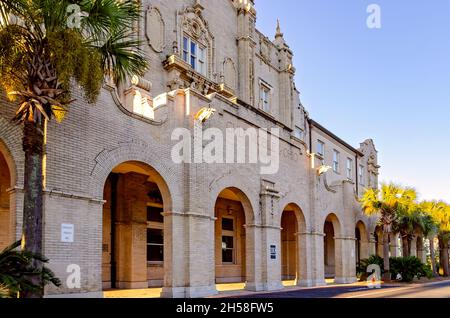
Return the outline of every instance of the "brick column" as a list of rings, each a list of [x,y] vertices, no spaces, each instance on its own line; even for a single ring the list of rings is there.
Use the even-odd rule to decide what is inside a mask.
[[[326,284],[325,278],[324,249],[324,240],[325,234],[317,232],[312,232],[307,235],[310,237],[311,244],[310,249],[311,247],[311,262],[312,268],[311,272],[312,280],[312,286],[325,286]]]
[[[186,276],[185,272],[187,264],[186,259],[186,252],[185,217],[182,213],[170,212],[165,212],[164,215],[164,286],[161,295],[164,298],[185,298]]]
[[[370,234],[370,239],[368,245],[369,253],[369,257],[377,254],[376,247],[376,240],[374,235],[372,234]]]
[[[246,285],[246,290],[251,291],[263,291],[264,287],[262,281],[262,270],[263,266],[262,261],[263,256],[260,253],[262,237],[262,231],[261,226],[254,224],[246,224],[246,276],[247,280]]]
[[[119,180],[119,189],[117,197],[117,217],[114,221],[117,231],[116,241],[117,281],[117,288],[134,289],[148,288],[147,267],[147,243],[146,239],[147,227],[147,194],[144,185],[149,177],[138,174],[130,173],[122,176]]]
[[[311,249],[314,237],[309,233],[298,233],[298,243],[297,264],[298,268],[297,270],[299,276],[297,280],[296,285],[302,287],[310,287],[314,285],[312,271],[312,265],[311,261],[312,259],[312,255],[316,252]]]
[[[396,235],[390,234],[390,251],[391,257],[399,257],[400,255],[400,247],[398,244],[398,235]]]
[[[190,212],[186,213],[167,212],[165,216],[165,274],[164,287],[161,296],[168,298],[196,298],[209,296],[217,294],[215,283],[214,232],[214,226],[215,218],[200,214]]]
[[[267,181],[262,181],[262,190],[260,196],[260,203],[262,220],[261,235],[261,245],[260,249],[262,269],[262,279],[261,283],[264,290],[280,290],[284,288],[281,281],[281,229],[276,216],[278,216],[280,211],[279,204],[279,193],[274,189],[275,185],[274,183]]]
[[[355,238],[351,237],[335,237],[336,260],[335,258],[336,274],[335,283],[340,284],[349,284],[353,283],[357,281],[356,276],[355,242]]]

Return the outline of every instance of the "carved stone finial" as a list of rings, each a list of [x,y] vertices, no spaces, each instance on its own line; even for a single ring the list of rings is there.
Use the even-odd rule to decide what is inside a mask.
[[[195,0],[195,4],[194,2],[193,8],[196,14],[201,14],[201,13],[204,9],[203,5],[200,2],[200,0]]]
[[[281,20],[277,19],[277,25],[275,38],[276,36],[276,38],[281,37],[281,38],[285,35],[281,32],[280,21]]]
[[[173,41],[172,48],[172,50],[174,55],[178,55],[179,51],[178,50],[178,45],[177,41]]]

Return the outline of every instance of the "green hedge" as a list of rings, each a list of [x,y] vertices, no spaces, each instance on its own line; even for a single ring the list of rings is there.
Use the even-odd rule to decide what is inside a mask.
[[[391,278],[396,281],[398,274],[400,274],[403,282],[412,282],[416,276],[417,278],[426,277],[430,279],[433,277],[431,268],[425,264],[424,264],[416,257],[410,256],[412,257],[404,257],[390,258],[390,266]],[[361,260],[361,265],[357,267],[357,272],[360,277],[360,281],[365,281],[370,273],[367,273],[367,268],[370,264],[374,264],[379,265],[383,274],[384,270],[383,258],[378,256],[372,255],[369,259]]]

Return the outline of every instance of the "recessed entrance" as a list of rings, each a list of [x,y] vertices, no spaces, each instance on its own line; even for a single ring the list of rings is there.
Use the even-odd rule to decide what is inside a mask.
[[[160,175],[153,169],[147,165],[139,162],[126,162],[113,169],[105,184],[104,191],[104,198],[106,202],[103,209],[103,243],[102,247],[103,273],[103,288],[108,289],[143,289],[151,287],[162,287],[164,279],[164,215],[165,201],[170,199],[166,185]]]

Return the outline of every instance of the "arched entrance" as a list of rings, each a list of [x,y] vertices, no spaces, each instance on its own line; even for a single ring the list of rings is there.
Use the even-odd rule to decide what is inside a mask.
[[[340,239],[341,228],[339,220],[335,214],[331,214],[325,219],[324,230],[324,255],[325,277],[327,279],[334,279],[337,277],[342,277],[342,244]]]
[[[374,233],[375,243],[375,255],[381,257],[383,257],[383,231],[381,227],[382,226],[376,226]]]
[[[14,222],[13,213],[11,213],[11,200],[10,195],[7,191],[12,188],[13,183],[12,176],[13,178],[13,173],[10,166],[11,164],[8,156],[6,152],[2,148],[0,143],[0,251],[9,246],[13,242],[14,238]]]
[[[282,214],[281,221],[281,270],[282,280],[286,281],[290,281],[294,280],[297,285],[301,283],[303,280],[307,280],[306,267],[306,247],[305,236],[300,235],[306,231],[305,218],[300,208],[294,204],[288,204],[285,208]]]
[[[361,260],[370,258],[369,257],[369,239],[365,224],[361,221],[360,221],[356,224],[355,231],[355,253],[356,265],[359,267],[361,264]]]
[[[249,213],[253,213],[248,199],[242,191],[236,188],[227,188],[220,193],[215,205],[215,215],[216,219],[215,226],[215,279],[217,284],[228,283],[242,283],[246,282],[247,275],[246,262],[247,257],[246,252],[247,241],[246,228],[246,219],[249,218]]]
[[[171,200],[167,185],[161,176],[152,167],[140,162],[126,162],[113,169],[106,181],[104,189],[104,198],[106,202],[103,209],[103,243],[102,247],[103,275],[103,288],[108,289],[142,289],[150,287],[162,287],[164,279],[164,213]]]

